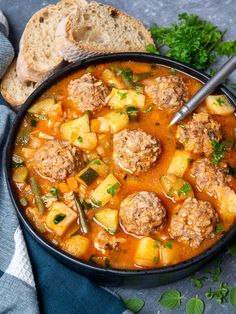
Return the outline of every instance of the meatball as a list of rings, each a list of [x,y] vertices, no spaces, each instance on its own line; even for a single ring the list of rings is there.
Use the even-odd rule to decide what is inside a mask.
[[[105,100],[109,93],[108,89],[101,80],[98,80],[90,74],[84,74],[81,78],[70,81],[68,88],[68,92],[70,97],[81,112],[90,111],[95,111],[100,109],[106,105]]]
[[[132,194],[122,201],[119,214],[120,221],[123,227],[127,232],[132,233],[138,236],[149,236],[153,233],[158,230],[157,229],[162,227],[165,221],[166,217],[166,210],[162,205],[160,200],[156,194],[152,192],[141,191],[137,193]]]
[[[160,143],[158,139],[142,130],[133,130],[125,129],[120,132],[114,135],[113,140],[113,157],[116,164],[123,169],[128,172],[132,174],[139,175],[143,172],[147,171],[156,161],[160,155],[161,151]]]
[[[155,83],[145,88],[146,93],[153,102],[157,104],[160,109],[169,109],[175,111],[184,105],[188,98],[188,91],[183,81],[183,79],[178,76],[174,75],[169,75],[171,76],[159,77],[155,79]]]
[[[187,243],[193,247],[198,247],[204,239],[211,238],[215,236],[214,230],[217,223],[219,219],[217,213],[210,203],[206,201],[198,200],[194,198],[188,198],[182,204],[177,207],[177,212],[172,218],[170,224],[170,232],[172,236],[176,238],[181,242]]]
[[[43,144],[35,153],[34,159],[36,164],[36,168],[43,176],[47,177],[52,180],[62,181],[66,179],[70,175],[71,175],[77,170],[81,168],[83,164],[83,160],[82,153],[78,149],[74,147],[69,143],[64,143],[59,141],[55,141],[51,140]]]
[[[219,123],[213,119],[211,117],[208,113],[199,113],[197,114],[193,114],[193,118],[188,122],[184,125],[178,125],[176,136],[179,141],[183,144],[185,149],[192,152],[197,154],[200,153],[205,153],[206,157],[210,155],[214,149],[210,142],[213,140],[220,141],[222,138],[221,127]]]
[[[213,165],[209,159],[207,158],[202,158],[197,160],[193,163],[193,164],[191,168],[191,174],[195,179],[197,185],[200,190],[206,192],[210,195],[214,195],[216,192],[216,188],[220,186],[222,186],[221,187],[226,185],[230,182],[231,178],[230,176],[226,174],[228,169],[227,164],[223,163],[221,163],[218,165]]]

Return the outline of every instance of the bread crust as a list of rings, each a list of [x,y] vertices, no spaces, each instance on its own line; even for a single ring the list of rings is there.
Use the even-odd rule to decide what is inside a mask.
[[[92,1],[90,4],[80,10],[78,10],[62,20],[58,25],[56,32],[56,40],[55,38],[56,49],[60,51],[60,55],[68,62],[73,62],[85,57],[92,56],[103,53],[121,52],[128,51],[145,51],[145,46],[149,44],[154,44],[151,35],[148,30],[146,30],[143,24],[139,21],[125,13],[111,6],[101,4]],[[87,27],[93,28],[93,30],[96,34],[96,26],[86,21],[85,16],[93,13],[92,12],[100,13],[100,17],[102,15],[111,16],[110,20],[105,22],[109,23],[113,23],[112,17],[116,15],[116,20],[120,19],[123,23],[123,28],[125,28],[125,24],[128,23],[135,34],[139,33],[142,34],[142,45],[139,45],[136,41],[136,45],[132,45],[132,41],[128,44],[118,48],[114,48],[114,42],[111,37],[109,40],[110,44],[109,48],[102,45],[95,41],[93,46],[91,43],[92,39],[87,37],[87,41],[75,39],[76,35],[82,27],[88,23]],[[98,36],[103,32],[100,28],[97,32]],[[113,28],[119,27],[114,23]],[[124,42],[125,40],[125,34],[124,36]]]
[[[86,0],[63,0],[54,5],[49,5],[35,13],[31,18],[27,24],[21,39],[20,48],[17,64],[17,73],[22,83],[26,83],[30,81],[37,82],[41,81],[50,75],[62,66],[63,59],[55,49],[54,41],[56,28],[61,19],[65,16],[76,10],[78,7],[87,5]],[[38,34],[34,38],[41,40],[41,50],[39,50],[40,45],[39,40],[33,45],[31,39],[34,35],[36,31]],[[43,58],[39,58],[39,51],[43,54]]]

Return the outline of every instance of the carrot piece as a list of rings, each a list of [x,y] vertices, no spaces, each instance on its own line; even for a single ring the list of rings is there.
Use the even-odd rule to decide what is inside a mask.
[[[91,132],[98,133],[100,129],[100,121],[97,119],[94,119],[90,120],[90,122]]]
[[[59,183],[58,187],[60,192],[62,193],[66,193],[70,191],[69,187],[68,186],[65,182],[61,182],[63,183]]]
[[[70,190],[74,191],[78,188],[78,184],[77,180],[73,177],[68,178],[66,179],[67,183],[68,186]]]

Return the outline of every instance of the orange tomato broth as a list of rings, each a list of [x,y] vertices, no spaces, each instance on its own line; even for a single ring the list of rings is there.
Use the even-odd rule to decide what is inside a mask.
[[[165,195],[159,181],[160,177],[166,172],[176,148],[176,140],[175,138],[176,126],[169,127],[168,125],[173,113],[159,109],[155,107],[149,113],[139,113],[139,122],[129,122],[128,128],[133,129],[140,128],[157,137],[161,143],[162,153],[155,165],[148,171],[137,177],[130,175],[124,180],[119,169],[114,164],[112,160],[112,142],[110,138],[106,147],[105,159],[108,163],[115,175],[121,183],[121,189],[105,207],[118,209],[122,200],[132,193],[144,190],[156,192],[160,198],[167,211],[167,220],[163,229],[153,236],[154,239],[160,239],[164,244],[171,236],[168,231],[169,222],[177,204]],[[114,236],[118,238],[123,237],[128,240],[121,244],[119,251],[112,250],[102,251],[95,248],[93,242],[98,232],[103,228],[92,219],[96,209],[91,209],[86,211],[89,221],[90,232],[87,236],[90,240],[90,245],[85,255],[80,258],[87,261],[92,256],[98,256],[103,262],[105,257],[110,259],[110,264],[112,268],[126,269],[137,269],[148,268],[134,264],[134,255],[139,241],[139,237],[126,233],[120,225],[118,231]],[[84,115],[77,110],[72,101],[68,99],[67,86],[71,79],[78,78],[86,72],[86,70],[80,70],[63,79],[49,89],[39,98],[55,97],[56,101],[61,101],[64,114],[67,120],[74,119]],[[222,233],[217,235],[212,239],[204,240],[199,247],[193,248],[186,244],[180,243],[175,239],[171,249],[173,252],[173,258],[169,264],[175,264],[179,262],[184,261],[197,255],[209,248],[222,237]],[[131,69],[134,73],[147,72],[153,72],[154,77],[161,76],[166,76],[172,74],[171,69],[161,66],[154,67],[150,64],[135,62],[120,62],[118,67]],[[41,176],[34,168],[34,163],[25,161],[29,172],[29,177],[33,175],[39,183],[41,188],[42,194],[49,193],[51,186],[58,186],[59,182],[52,182]],[[60,123],[54,128],[48,126],[48,120],[39,121],[33,131],[42,131],[57,138],[56,139],[63,140],[60,132],[60,124],[66,120],[60,116],[56,118]],[[209,201],[219,213],[219,206],[216,199],[203,192],[200,192],[195,185],[194,179],[189,175],[187,170],[183,178],[191,184],[196,198]],[[221,123],[223,133],[229,137],[233,137],[233,128],[236,128],[236,120],[234,115],[224,117],[218,116],[213,117]],[[177,71],[175,75],[182,77],[188,89],[190,98],[201,87],[201,83],[189,76]],[[64,242],[73,231],[74,224],[62,239],[49,230],[43,235],[48,239],[62,248]],[[33,195],[25,192],[25,184],[17,184],[16,189],[20,199],[27,196],[28,203],[27,207],[35,207]],[[235,221],[234,215],[220,218],[224,223],[224,230],[227,231]],[[112,64],[105,64],[97,65],[93,74],[95,77],[99,78],[103,70],[114,65]],[[29,143],[23,146],[16,145],[14,153],[18,155],[22,156],[22,147],[27,148],[31,148],[34,142],[33,135],[31,135],[31,139]],[[231,151],[226,153],[226,158],[232,165],[236,165],[235,146]],[[107,107],[98,112],[90,114],[92,118],[102,116],[111,110]],[[97,186],[101,179],[99,179],[85,190],[88,196],[92,190]],[[152,268],[164,266],[160,255],[159,262],[152,265]],[[206,110],[204,101],[197,111],[202,111]],[[234,178],[231,183],[231,187],[236,190],[236,181]],[[79,192],[82,187],[78,183],[78,188],[74,191]],[[197,159],[199,156],[193,154],[193,159]],[[42,144],[47,140],[41,140]],[[147,102],[146,106],[151,105]]]

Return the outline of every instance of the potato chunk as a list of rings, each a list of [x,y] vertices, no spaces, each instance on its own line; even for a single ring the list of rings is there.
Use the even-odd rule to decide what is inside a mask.
[[[56,103],[54,98],[47,98],[38,102],[29,108],[28,111],[29,113],[38,115],[40,114],[47,115],[51,116],[50,115],[62,114],[61,102]]]
[[[108,97],[108,105],[113,109],[123,109],[127,107],[132,106],[138,109],[143,109],[145,105],[145,95],[139,93],[133,90],[121,90],[114,88],[113,87],[112,91]]]
[[[140,238],[134,258],[134,262],[136,265],[150,267],[156,265],[157,261],[158,261],[159,251],[158,247],[156,245],[156,241],[153,239],[149,237],[146,237],[141,239]]]
[[[162,246],[160,246],[160,259],[161,263],[165,266],[170,265],[175,263],[175,259],[178,254],[178,249],[174,246],[170,248],[166,247]]]
[[[113,174],[109,174],[105,179],[105,180],[100,183],[95,190],[91,193],[90,198],[92,202],[95,206],[99,207],[103,206],[109,202],[113,196],[117,193],[120,188],[120,184],[119,182]]]
[[[74,256],[79,258],[83,256],[87,251],[89,247],[90,241],[89,239],[83,236],[79,235],[74,235],[65,241],[63,245],[63,249],[70,254]]]
[[[46,218],[46,223],[47,227],[57,234],[59,236],[63,236],[64,234],[67,230],[70,225],[76,220],[77,216],[77,214],[71,209],[63,203],[61,202],[55,202],[53,205]]]
[[[127,113],[123,111],[114,111],[116,112],[111,112],[106,115],[105,117],[107,120],[110,126],[110,128],[113,134],[117,133],[128,126],[129,121],[129,117]]]
[[[27,178],[28,174],[28,169],[25,167],[18,167],[20,168],[16,168],[13,173],[13,181],[17,183],[24,183]]]
[[[61,132],[65,140],[67,140],[73,143],[78,137],[80,134],[89,133],[90,131],[89,118],[90,117],[86,114],[81,117],[77,119],[72,120],[64,123],[61,125]]]
[[[235,110],[234,106],[230,104],[230,103],[228,100],[225,96],[226,95],[211,95],[206,98],[206,100],[207,108],[210,113],[213,114],[224,116],[226,116],[232,114]]]
[[[192,189],[190,184],[186,181],[172,174],[166,174],[161,177],[160,180],[162,187],[165,193],[168,197],[172,198],[176,201],[182,201],[190,197],[194,197],[194,193]]]
[[[105,84],[111,87],[115,87],[116,88],[121,89],[125,88],[124,84],[122,83],[120,79],[118,79],[114,73],[109,69],[106,69],[102,72],[101,77],[101,78]]]
[[[189,163],[191,160],[191,153],[186,151],[178,150],[176,150],[172,158],[171,162],[167,171],[167,173],[170,173],[175,175],[178,177],[182,177],[184,174],[189,165]]]
[[[218,187],[216,191],[216,192],[218,199],[220,210],[221,216],[225,217],[226,218],[233,215],[234,217],[236,214],[236,192],[229,187],[225,186],[223,187]]]
[[[82,150],[93,150],[97,145],[97,137],[96,133],[84,133],[80,135],[79,135],[73,143],[74,145],[78,147]]]
[[[95,213],[95,221],[103,227],[110,233],[112,234],[116,233],[116,232],[118,228],[118,210],[114,209],[107,208],[103,208],[101,209],[97,209]]]

